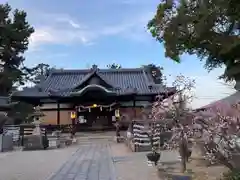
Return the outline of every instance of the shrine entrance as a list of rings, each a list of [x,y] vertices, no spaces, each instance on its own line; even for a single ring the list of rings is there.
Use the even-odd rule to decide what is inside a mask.
[[[77,121],[76,125],[78,130],[93,130],[114,128],[114,121],[116,105],[116,101],[117,95],[112,86],[103,79],[95,71],[87,78],[85,82],[75,89],[76,90],[70,94],[74,100],[74,106],[76,110],[77,116]]]
[[[86,113],[86,118],[89,125],[91,125],[92,128],[97,129],[99,128],[100,129],[105,127],[103,126],[107,127],[111,127],[112,125],[112,116],[114,116],[114,115],[113,111],[109,111],[103,110],[101,112],[99,108],[95,108],[91,110],[93,111],[89,113]]]
[[[91,106],[79,106],[77,109],[77,122],[76,124],[78,128],[76,129],[80,130],[84,130],[82,129],[89,130],[105,130],[114,129],[115,117],[115,107],[114,109],[115,103],[108,105],[100,105],[94,104]]]

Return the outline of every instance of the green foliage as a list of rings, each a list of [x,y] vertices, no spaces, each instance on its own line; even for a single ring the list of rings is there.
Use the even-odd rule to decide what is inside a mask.
[[[21,102],[20,102],[15,105],[14,106],[8,113],[8,116],[12,118],[13,120],[14,118],[14,124],[20,124],[24,122],[32,122],[33,119],[28,117],[30,116],[29,115],[33,113],[34,111],[33,105],[27,103]]]
[[[14,84],[18,84],[22,85],[24,82],[22,69],[21,68],[24,61],[23,53],[28,49],[29,39],[30,35],[35,31],[29,24],[26,20],[27,15],[26,12],[16,9],[10,14],[11,10],[12,10],[9,4],[0,4],[0,59],[1,65],[0,80],[0,95],[5,96],[9,94]]]
[[[154,38],[158,41],[164,44],[165,50],[166,50],[165,55],[175,61],[180,63],[180,56],[185,53],[197,55],[200,59],[205,60],[205,67],[209,70],[225,65],[229,68],[234,66],[240,62],[235,61],[240,59],[240,50],[239,52],[240,44],[240,5],[239,0],[203,0],[199,1],[195,0],[161,0],[161,1],[157,9],[156,15],[148,22],[148,28]],[[230,79],[233,77],[226,72],[224,77]]]
[[[42,63],[41,63],[37,65],[36,66],[31,68],[25,67],[23,69],[24,74],[25,78],[23,78],[27,81],[34,82],[32,83],[37,84],[41,82],[39,81],[46,79],[52,70],[56,69],[51,67],[50,66],[50,65]]]
[[[143,67],[145,70],[146,71],[151,74],[152,74],[152,76],[154,80],[155,83],[158,84],[162,84],[163,82],[163,77],[164,79],[163,75],[162,70],[163,72],[163,68],[154,64],[149,64],[147,65],[143,65]]]
[[[229,171],[228,173],[224,173],[223,176],[222,180],[240,180],[240,171]]]

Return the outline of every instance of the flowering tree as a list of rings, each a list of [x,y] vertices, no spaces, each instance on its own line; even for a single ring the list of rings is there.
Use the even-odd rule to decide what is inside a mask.
[[[192,95],[191,91],[194,86],[194,81],[181,75],[177,77],[173,84],[176,89],[176,93],[171,96],[159,96],[153,106],[152,111],[153,119],[163,121],[162,126],[170,126],[172,129],[173,135],[170,141],[165,146],[171,149],[178,147],[181,158],[182,171],[186,171],[186,163],[191,154],[190,143],[193,140],[198,140],[194,142],[203,142],[204,153],[204,157],[212,163],[218,162],[226,166],[232,170],[240,168],[239,161],[240,163],[240,137],[239,139],[240,131],[240,102],[233,105],[225,103],[220,103],[216,106],[205,111],[198,112],[194,112],[186,108],[186,101],[191,100]],[[165,131],[163,127],[161,131]]]
[[[186,163],[191,153],[189,150],[188,143],[189,136],[193,135],[192,134],[190,129],[192,124],[193,114],[187,109],[186,105],[187,101],[191,100],[192,96],[192,87],[194,89],[195,81],[180,75],[176,79],[173,83],[174,88],[175,86],[176,92],[174,95],[168,96],[169,95],[158,96],[156,101],[153,105],[152,111],[153,119],[157,121],[161,120],[160,121],[162,126],[161,130],[164,131],[167,126],[172,128],[173,135],[171,139],[167,144],[167,147],[172,149],[173,148],[178,148],[181,157],[182,167],[182,171],[186,171]]]
[[[239,140],[240,132],[240,104],[236,103],[232,105],[225,103],[220,103],[216,106],[208,109],[204,111],[196,113],[196,115],[194,119],[194,123],[199,125],[199,129],[201,129],[201,139],[205,142],[204,146],[205,150],[205,158],[210,160],[211,164],[212,163],[218,162],[226,166],[231,170],[240,169],[240,138]]]

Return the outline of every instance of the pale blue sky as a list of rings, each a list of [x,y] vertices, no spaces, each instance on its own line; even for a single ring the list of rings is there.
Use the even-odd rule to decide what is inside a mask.
[[[0,0],[0,2],[8,2],[14,8],[24,9],[28,14],[28,20],[35,27],[35,32],[31,38],[29,50],[26,54],[26,64],[30,66],[43,62],[61,68],[84,68],[89,67],[93,64],[103,67],[110,63],[118,63],[125,67],[138,67],[144,64],[154,63],[164,67],[164,74],[168,75],[172,75],[170,79],[181,73],[189,77],[196,79],[196,97],[191,106],[198,107],[226,96],[233,92],[230,88],[223,85],[217,80],[217,76],[221,74],[222,70],[218,69],[208,74],[196,57],[186,55],[182,57],[182,64],[177,64],[164,57],[164,50],[163,46],[153,39],[146,29],[146,25],[148,21],[154,14],[159,0],[72,0],[68,1],[58,0]]]

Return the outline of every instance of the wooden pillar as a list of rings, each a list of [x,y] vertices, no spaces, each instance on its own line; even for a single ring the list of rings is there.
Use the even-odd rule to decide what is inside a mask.
[[[24,127],[22,126],[20,126],[20,132],[19,136],[21,137],[21,146],[24,146]]]
[[[71,133],[73,139],[74,134],[75,136],[76,130],[76,118],[72,118],[71,121],[72,119],[72,132]]]
[[[137,114],[136,109],[136,104],[135,95],[133,101],[134,113],[134,118],[136,118],[136,112]]]
[[[59,127],[60,123],[60,104],[58,100],[57,102],[57,124]]]

